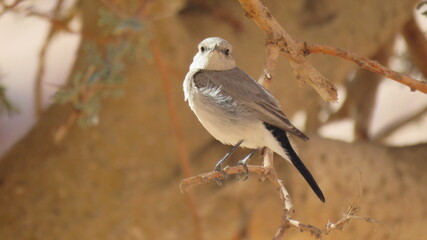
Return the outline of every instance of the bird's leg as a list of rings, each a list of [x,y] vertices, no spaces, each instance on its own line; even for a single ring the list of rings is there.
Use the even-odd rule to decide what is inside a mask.
[[[215,171],[222,173],[223,177],[220,179],[216,179],[216,181],[218,185],[222,185],[222,184],[226,179],[227,175],[223,169],[222,170],[222,165],[235,151],[241,144],[243,141],[244,140],[240,140],[222,159],[218,161],[218,162],[215,166]]]
[[[242,165],[244,167],[245,171],[245,175],[242,180],[241,176],[240,178],[240,174],[236,175],[237,179],[237,181],[243,181],[247,180],[249,175],[249,171],[247,165],[250,159],[254,154],[257,150],[258,149],[254,149],[243,159],[238,162],[238,165]]]

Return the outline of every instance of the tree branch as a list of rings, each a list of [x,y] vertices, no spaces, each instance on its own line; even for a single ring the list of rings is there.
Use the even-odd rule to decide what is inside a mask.
[[[271,15],[267,8],[263,6],[259,0],[238,0],[246,13],[246,16],[250,18],[264,31],[266,38],[266,46],[271,45],[280,50],[280,51],[287,59],[297,79],[302,83],[309,83],[319,94],[325,101],[329,101],[336,102],[338,94],[334,85],[328,80],[309,63],[306,60],[299,43],[294,40],[290,36]]]
[[[417,90],[427,94],[427,83],[416,80],[404,74],[398,73],[382,65],[377,62],[350,52],[345,51],[341,49],[325,45],[315,44],[308,44],[304,42],[295,41],[291,37],[272,16],[268,9],[262,4],[260,0],[238,0],[245,11],[247,16],[253,20],[264,32],[266,36],[266,40],[267,44],[274,44],[287,59],[297,79],[304,83],[308,82],[319,94],[325,101],[337,101],[337,91],[333,84],[328,80],[311,65],[306,60],[306,56],[310,54],[320,53],[340,57],[355,62],[361,67],[396,81],[409,87],[413,91]]]
[[[312,225],[299,222],[299,221],[291,218],[294,211],[293,205],[289,194],[283,183],[283,181],[277,178],[275,170],[264,164],[263,166],[248,165],[248,171],[259,175],[261,181],[268,179],[274,186],[278,192],[283,202],[283,213],[281,223],[273,239],[274,240],[278,240],[283,239],[286,230],[292,227],[302,231],[310,232],[315,238],[320,239],[334,230],[341,230],[352,219],[360,219],[370,223],[379,223],[377,220],[365,217],[356,216],[355,214],[360,211],[360,207],[357,201],[349,206],[343,214],[343,217],[335,223],[328,222],[322,229]],[[179,187],[180,187],[181,192],[186,192],[196,186],[212,182],[216,179],[222,179],[222,173],[215,171],[209,172],[187,178],[182,180]],[[228,166],[223,169],[227,175],[234,175],[246,172],[244,167],[240,165],[231,167]],[[269,156],[266,158],[272,160]],[[267,160],[266,162],[271,162]]]
[[[361,67],[386,77],[396,81],[400,83],[409,87],[413,91],[419,91],[427,94],[427,82],[420,81],[416,80],[409,76],[401,73],[396,72],[378,63],[378,62],[359,55],[355,53],[350,52],[337,48],[325,45],[317,44],[303,44],[306,46],[304,51],[306,55],[319,53],[329,55],[340,57],[347,60],[352,61],[359,65]]]
[[[47,50],[51,43],[54,37],[58,30],[52,23],[48,32],[45,40],[41,48],[39,55],[39,60],[37,72],[35,82],[34,92],[34,96],[35,112],[36,118],[40,117],[43,110],[42,109],[43,91],[42,87],[45,70],[45,66],[46,56]],[[58,19],[64,0],[58,0],[52,12],[53,18]]]

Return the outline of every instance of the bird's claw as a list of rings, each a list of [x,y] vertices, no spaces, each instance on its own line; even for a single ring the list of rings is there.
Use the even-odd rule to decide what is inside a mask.
[[[226,180],[228,176],[228,174],[223,170],[221,165],[219,164],[215,167],[214,171],[221,173],[223,175],[219,178],[215,178],[215,180],[217,184],[217,185],[221,186]]]
[[[249,175],[249,171],[246,161],[241,160],[241,161],[238,162],[238,166],[242,165],[245,170],[244,176],[242,179],[241,174],[242,173],[236,174],[236,178],[238,182],[245,181],[248,179]]]

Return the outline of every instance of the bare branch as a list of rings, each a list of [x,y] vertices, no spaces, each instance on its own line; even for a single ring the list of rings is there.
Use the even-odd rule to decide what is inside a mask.
[[[368,130],[372,120],[372,115],[374,110],[378,87],[383,77],[382,76],[360,68],[356,73],[352,81],[346,83],[347,96],[341,108],[335,113],[331,115],[327,122],[328,123],[346,118],[351,118],[355,120],[354,129],[354,136],[356,140],[368,140],[369,138]],[[395,35],[390,40],[379,49],[373,56],[372,58],[386,65],[393,51]]]
[[[377,62],[350,52],[345,51],[341,49],[325,45],[315,44],[307,44],[303,42],[294,41],[291,37],[272,16],[268,9],[262,4],[260,0],[239,0],[240,4],[245,9],[246,15],[254,21],[266,35],[266,42],[275,45],[287,59],[297,79],[304,83],[308,82],[319,94],[325,101],[337,101],[337,91],[333,84],[328,80],[311,65],[306,60],[306,56],[310,54],[319,53],[340,57],[357,63],[360,67],[364,68],[394,80],[409,87],[413,91],[417,90],[427,94],[427,83],[416,80],[404,74],[398,73],[381,65]]]
[[[54,134],[53,138],[55,143],[57,144],[61,142],[68,133],[71,128],[76,122],[82,114],[82,111],[79,110],[73,107],[73,111],[66,122],[59,127]],[[83,102],[88,101],[86,100],[92,95],[96,88],[99,88],[99,84],[95,84],[88,88],[83,85],[81,87],[79,90],[79,99]],[[83,75],[83,79],[86,79],[90,76],[95,72],[96,68],[94,65],[90,65],[87,69],[84,76]]]
[[[208,183],[214,181],[215,179],[219,179],[223,176],[220,172],[214,171],[210,171],[212,172],[205,173],[187,178],[182,180],[180,184],[180,188],[181,192],[185,192],[194,187],[198,185]],[[226,174],[230,175],[234,175],[239,173],[243,173],[246,171],[244,167],[240,165],[238,166],[230,167],[226,167],[223,169]],[[266,174],[265,170],[267,170],[263,167],[259,166],[247,165],[248,169],[250,173],[256,173],[260,175],[260,176],[264,176],[264,174]]]
[[[259,175],[261,180],[268,179],[275,187],[283,201],[283,213],[281,223],[272,240],[278,240],[283,239],[286,230],[292,227],[302,231],[310,232],[314,237],[318,239],[334,230],[340,230],[353,219],[360,219],[370,223],[380,223],[377,220],[365,217],[356,216],[355,214],[361,210],[358,199],[344,211],[343,218],[334,223],[328,222],[323,229],[317,227],[312,225],[299,222],[299,221],[291,218],[294,211],[293,205],[289,194],[282,181],[277,178],[274,168],[270,168],[269,164],[262,166],[248,165],[248,171]],[[216,179],[222,179],[222,173],[215,171],[210,172],[187,178],[182,180],[180,184],[180,189],[182,192],[186,192],[195,186],[212,182]],[[227,175],[235,175],[246,171],[244,167],[240,165],[231,167],[228,166],[223,169]],[[271,158],[267,157],[268,160],[264,162],[270,162]]]
[[[12,10],[16,7],[21,3],[25,1],[23,0],[16,0],[16,1],[8,5],[6,4],[2,1],[1,0],[0,4],[3,8],[1,12],[0,11],[0,16],[1,16],[5,13],[10,10]]]
[[[347,60],[353,61],[361,67],[391,79],[409,87],[412,92],[417,90],[424,93],[427,93],[427,82],[420,81],[416,80],[409,76],[401,73],[396,72],[378,63],[378,62],[359,55],[355,53],[345,51],[341,49],[325,45],[317,44],[305,44],[306,47],[305,50],[306,55],[318,53],[340,57]]]
[[[282,54],[286,57],[297,79],[302,83],[309,83],[319,94],[325,101],[329,101],[336,102],[338,94],[334,85],[330,82],[310,64],[306,60],[299,43],[294,40],[290,36],[271,15],[267,8],[263,6],[259,0],[239,0],[240,4],[244,8],[246,15],[254,21],[264,32],[266,36],[266,46],[272,45],[279,49]]]
[[[42,86],[45,69],[46,54],[47,50],[55,35],[59,30],[52,25],[50,27],[49,31],[43,44],[40,51],[39,56],[38,68],[35,81],[34,93],[34,97],[35,109],[36,118],[38,118],[42,112],[42,107],[43,91]],[[53,10],[53,14],[54,18],[59,18],[59,14],[61,10],[64,0],[58,0]]]

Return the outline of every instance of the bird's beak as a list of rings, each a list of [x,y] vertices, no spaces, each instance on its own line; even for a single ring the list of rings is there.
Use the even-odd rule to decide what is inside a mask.
[[[214,50],[219,51],[220,49],[218,45],[219,44],[215,44],[215,45],[212,51],[216,51]]]

